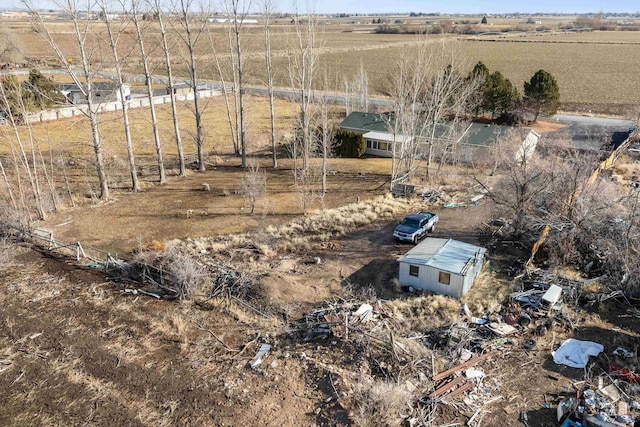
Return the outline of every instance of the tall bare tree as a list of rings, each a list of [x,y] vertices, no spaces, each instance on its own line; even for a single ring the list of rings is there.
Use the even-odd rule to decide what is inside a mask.
[[[345,109],[347,115],[354,111],[359,111],[368,112],[369,108],[369,85],[368,76],[364,67],[364,64],[361,62],[357,75],[351,80],[345,79],[344,83],[345,103]]]
[[[195,142],[197,149],[197,159],[200,172],[204,172],[206,168],[204,156],[204,137],[202,117],[202,110],[198,90],[198,64],[196,52],[196,47],[201,37],[205,32],[210,12],[209,10],[203,10],[195,17],[193,11],[196,5],[195,0],[178,0],[178,12],[180,16],[180,24],[183,30],[178,32],[182,41],[188,52],[188,66],[191,86],[194,96],[194,113],[196,125],[196,135]]]
[[[241,164],[243,168],[247,167],[246,144],[246,124],[244,98],[244,69],[243,46],[243,31],[244,23],[252,4],[252,0],[224,0],[227,17],[227,25],[230,43],[230,47],[233,52],[230,59],[235,62],[233,68],[236,83],[235,87],[237,100],[238,122],[237,135],[239,139],[239,145],[241,157]]]
[[[9,141],[14,140],[17,144],[17,156],[13,156],[16,168],[16,179],[20,179],[22,172],[22,168],[29,182],[36,209],[39,219],[46,219],[46,213],[43,206],[41,192],[37,175],[37,164],[35,158],[35,150],[33,136],[31,127],[28,128],[28,135],[31,146],[31,161],[29,158],[28,148],[23,141],[17,120],[26,116],[26,109],[24,105],[21,92],[23,87],[18,83],[16,79],[10,79],[16,84],[11,84],[6,81],[0,81],[0,110],[4,111],[8,122],[13,132],[12,139],[8,134],[6,139]],[[26,208],[23,192],[20,190],[22,200]],[[9,93],[9,91],[15,91],[15,93]],[[11,144],[13,151],[13,144]]]
[[[178,153],[179,171],[179,177],[186,177],[186,170],[183,146],[179,123],[178,111],[175,93],[175,86],[172,67],[170,50],[167,30],[165,24],[165,14],[160,0],[153,0],[153,7],[157,16],[162,42],[162,48],[164,53],[167,77],[167,86],[170,96],[175,139]]]
[[[272,154],[272,168],[278,168],[276,144],[275,106],[274,97],[274,72],[271,60],[271,48],[272,44],[271,39],[271,28],[273,21],[273,17],[275,5],[275,0],[263,0],[262,7],[262,12],[264,32],[265,56],[265,68],[267,88],[269,100],[270,118],[270,134]]]
[[[140,188],[131,135],[129,115],[129,102],[127,94],[125,92],[125,85],[122,70],[122,65],[118,50],[118,44],[121,36],[125,30],[127,21],[122,21],[114,30],[110,11],[105,0],[99,0],[99,6],[101,10],[101,14],[105,23],[107,31],[109,45],[110,45],[113,57],[113,63],[116,73],[120,102],[123,118],[123,122],[125,137],[125,142],[130,174],[132,191],[139,192]]]
[[[468,61],[459,42],[439,41],[429,51],[427,64],[431,66],[432,74],[427,77],[426,86],[421,92],[419,101],[423,107],[421,117],[427,128],[427,135],[429,139],[427,161],[427,178],[431,170],[435,150],[441,145],[446,145],[448,141],[456,141],[458,130],[456,125],[464,113],[468,100],[475,92],[477,81],[473,79],[467,79],[465,74],[468,67]],[[436,134],[439,128],[446,119],[449,124],[437,139]]]
[[[145,46],[145,41],[143,27],[141,22],[141,0],[130,0],[131,4],[131,18],[135,27],[137,35],[137,40],[140,51],[140,56],[143,68],[145,79],[153,132],[156,152],[156,160],[158,165],[159,179],[159,183],[162,185],[166,183],[166,174],[163,159],[162,149],[154,100],[153,87],[153,78],[150,71],[148,55]]]
[[[80,58],[80,75],[72,65],[72,61],[63,52],[60,46],[52,36],[45,21],[37,8],[31,0],[21,0],[34,19],[33,23],[36,30],[55,52],[61,64],[69,74],[75,84],[81,92],[88,107],[79,109],[88,119],[91,127],[92,143],[95,156],[95,166],[99,183],[101,199],[109,199],[109,190],[102,150],[102,145],[99,126],[98,111],[99,103],[95,101],[94,92],[95,73],[94,66],[95,55],[100,47],[87,45],[92,34],[92,18],[96,4],[92,0],[88,0],[83,8],[79,7],[79,0],[57,0],[53,2],[60,11],[69,17],[72,23],[73,33]]]
[[[299,107],[297,126],[299,130],[299,145],[303,162],[303,174],[307,171],[314,146],[311,126],[312,118],[313,84],[318,65],[317,36],[317,18],[312,3],[308,2],[305,6],[304,14],[299,10],[297,2],[293,1],[293,14],[295,38],[289,41],[287,53],[289,68],[290,85],[296,93],[295,97]],[[297,153],[296,146],[294,142],[294,180],[297,180],[296,161]]]
[[[463,73],[467,66],[467,60],[458,43],[439,39],[433,43],[426,39],[417,49],[401,56],[394,71],[391,90],[387,92],[393,99],[394,114],[388,117],[389,122],[393,121],[392,127],[397,138],[392,147],[397,158],[393,165],[392,179],[407,179],[415,173],[418,156],[426,150],[427,166],[427,178],[431,171],[434,157],[437,153],[446,152],[447,145],[458,139],[460,130],[465,128],[456,125],[462,118],[468,97],[472,95],[476,82],[472,79],[466,79]]]
[[[235,94],[235,76],[232,80],[232,87],[234,95],[233,101],[233,105],[231,104],[228,93],[225,72],[216,49],[214,36],[212,31],[207,26],[207,33],[217,73],[221,83],[223,99],[224,99],[227,116],[234,153],[237,155],[240,153],[237,136],[237,108],[236,110],[237,101]],[[229,61],[233,64],[234,61]]]
[[[321,175],[321,197],[323,200],[327,192],[328,159],[332,149],[333,141],[331,126],[329,121],[328,102],[325,96],[321,96],[320,103],[320,117],[318,129],[318,133],[319,145],[321,149],[322,158]]]

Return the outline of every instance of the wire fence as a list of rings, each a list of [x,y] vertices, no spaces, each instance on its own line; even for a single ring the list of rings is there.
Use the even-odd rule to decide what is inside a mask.
[[[104,271],[107,275],[107,280],[146,288],[135,290],[140,293],[158,298],[167,297],[180,297],[180,283],[174,275],[160,267],[137,260],[126,260],[113,253],[88,245],[84,245],[79,242],[70,243],[57,239],[54,235],[53,231],[40,228],[31,228],[2,222],[0,226],[0,235],[10,236],[22,241],[27,241],[48,252],[57,254],[69,259],[74,259],[76,263]]]

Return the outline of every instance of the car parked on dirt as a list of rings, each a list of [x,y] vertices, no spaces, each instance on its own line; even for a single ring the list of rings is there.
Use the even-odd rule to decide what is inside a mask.
[[[398,241],[408,241],[417,244],[418,241],[427,234],[435,230],[435,225],[439,219],[438,215],[434,214],[429,211],[423,212],[413,213],[406,216],[395,229],[393,235]]]

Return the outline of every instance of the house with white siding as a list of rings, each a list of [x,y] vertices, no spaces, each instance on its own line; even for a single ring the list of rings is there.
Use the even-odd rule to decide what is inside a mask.
[[[531,129],[480,123],[467,123],[455,130],[453,125],[444,122],[436,126],[435,133],[435,138],[441,150],[456,150],[456,158],[460,161],[467,163],[489,161],[494,154],[494,146],[498,141],[500,137],[510,133],[523,142],[517,146],[517,151],[514,155],[514,160],[520,160],[526,156],[532,155],[535,151],[540,135]],[[394,119],[393,113],[378,114],[359,112],[352,112],[340,123],[340,129],[362,136],[366,144],[365,154],[380,157],[392,157],[395,143],[397,154],[402,144],[410,142],[413,137],[392,132]],[[420,143],[424,145],[425,152],[429,144],[428,138],[422,137]]]
[[[399,267],[399,280],[402,285],[453,297],[460,298],[468,292],[482,268],[486,249],[475,245],[451,239],[435,238],[428,238],[414,247],[403,256],[398,259]]]
[[[92,85],[92,102],[99,103],[116,101],[121,102],[121,94],[118,86],[116,82],[110,82],[93,82]],[[73,105],[86,104],[87,102],[85,95],[86,88],[81,88],[75,83],[62,83],[60,86],[60,91],[66,98],[68,103]],[[131,99],[131,86],[127,83],[123,83],[122,87],[126,101]]]

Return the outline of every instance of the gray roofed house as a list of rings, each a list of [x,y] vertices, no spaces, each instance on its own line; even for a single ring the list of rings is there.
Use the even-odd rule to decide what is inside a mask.
[[[482,268],[485,253],[486,249],[475,245],[451,239],[433,238],[427,238],[398,259],[399,267],[399,280],[402,285],[410,286],[416,289],[426,290],[441,294],[459,298],[465,295],[469,290]]]
[[[106,81],[104,82],[93,82],[92,85],[93,101],[98,103],[107,102],[120,101],[121,98],[118,86],[115,82]],[[82,91],[76,83],[62,83],[60,86],[60,92],[67,98],[67,102],[75,105],[88,103]],[[126,99],[130,99],[131,94],[130,85],[124,82],[123,86],[125,97]]]
[[[439,146],[445,147],[453,145],[443,142],[459,142],[458,160],[465,162],[472,162],[488,160],[492,155],[491,149],[500,136],[509,132],[518,136],[523,142],[516,153],[514,153],[514,158],[520,158],[524,155],[529,155],[534,152],[540,135],[531,129],[476,123],[466,124],[462,127],[455,127],[446,123],[436,125],[435,138],[444,143]],[[340,124],[340,128],[363,136],[366,143],[366,154],[382,157],[392,157],[393,145],[412,140],[410,136],[393,133],[394,120],[393,113],[378,114],[358,112],[351,112]],[[422,144],[428,146],[428,138],[422,137]]]
[[[579,151],[590,152],[608,153],[619,146],[629,137],[632,129],[628,126],[596,126],[590,125],[572,124],[546,135],[549,137],[558,140],[565,140],[570,146]]]
[[[340,129],[349,130],[359,134],[365,133],[370,131],[388,133],[390,130],[387,124],[390,120],[393,122],[393,118],[387,112],[386,117],[382,114],[378,114],[361,112],[351,112],[340,124]]]

